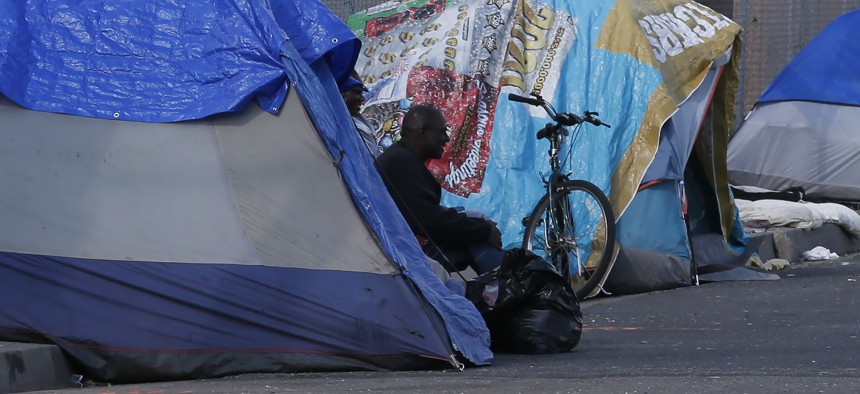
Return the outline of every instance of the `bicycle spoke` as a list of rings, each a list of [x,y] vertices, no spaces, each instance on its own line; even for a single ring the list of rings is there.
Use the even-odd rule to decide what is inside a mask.
[[[596,287],[606,272],[611,256],[612,250],[609,246],[614,243],[614,219],[610,215],[608,202],[595,186],[583,181],[573,181],[568,183],[550,198],[545,196],[538,205],[532,215],[523,244],[555,266],[560,273],[568,277],[571,285],[580,297],[586,297],[591,290]]]

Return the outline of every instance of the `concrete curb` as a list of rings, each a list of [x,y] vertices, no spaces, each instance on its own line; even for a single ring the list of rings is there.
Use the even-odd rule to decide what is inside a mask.
[[[765,237],[764,241],[757,252],[763,263],[772,259],[783,259],[793,263],[801,262],[803,252],[810,250],[817,246],[822,246],[841,256],[854,253],[860,251],[860,239],[854,238],[840,226],[836,224],[826,224],[819,228],[813,229],[779,228],[769,229],[765,232],[749,234],[753,237]]]
[[[72,369],[59,347],[54,345],[4,342],[0,342],[0,393],[14,393],[18,392],[67,388],[72,387]]]

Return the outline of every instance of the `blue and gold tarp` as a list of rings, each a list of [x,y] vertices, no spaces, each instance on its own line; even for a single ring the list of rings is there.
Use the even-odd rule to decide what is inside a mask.
[[[562,112],[597,111],[611,129],[585,126],[568,138],[561,153],[566,172],[596,184],[610,196],[616,215],[622,214],[632,199],[657,150],[661,127],[702,82],[715,59],[739,47],[739,25],[699,3],[681,0],[616,1],[506,0],[458,1],[422,0],[380,5],[349,17],[348,24],[364,43],[356,67],[371,91],[364,113],[377,128],[377,137],[386,145],[397,138],[400,119],[411,104],[428,103],[441,108],[451,127],[451,141],[442,158],[427,164],[445,189],[445,203],[483,211],[499,222],[507,246],[518,246],[523,230],[522,220],[544,192],[540,174],[548,174],[547,143],[535,139],[535,132],[550,120],[542,110],[507,100],[507,94],[540,94]],[[716,135],[729,135],[738,69],[734,61],[727,68],[713,101],[712,124]],[[734,211],[728,208],[722,212],[724,233],[731,227]],[[724,178],[724,169],[712,173],[715,178]]]

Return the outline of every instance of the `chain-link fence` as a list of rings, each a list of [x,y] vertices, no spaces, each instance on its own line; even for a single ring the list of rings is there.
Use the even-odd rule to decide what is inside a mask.
[[[386,0],[322,0],[322,2],[341,18],[345,20],[348,16],[382,3],[386,2]]]
[[[740,119],[751,109],[766,86],[802,47],[836,17],[850,11],[860,8],[860,0],[700,0],[699,2],[729,17],[740,24],[743,29],[742,38],[744,46],[741,61],[741,85],[739,89],[736,117]],[[357,12],[387,2],[383,0],[323,0],[324,3],[343,19]]]
[[[800,50],[809,41],[838,16],[853,10],[860,8],[860,0],[710,0],[701,2],[708,5],[730,17],[742,26],[744,30],[742,34],[744,50],[742,55],[741,90],[738,104],[744,114],[751,109],[764,89],[779,72]],[[726,9],[731,5],[730,12]]]

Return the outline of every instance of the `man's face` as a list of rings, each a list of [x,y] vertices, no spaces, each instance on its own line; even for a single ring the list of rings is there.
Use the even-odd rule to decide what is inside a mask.
[[[444,152],[445,145],[450,141],[448,134],[448,129],[444,117],[440,115],[435,121],[429,123],[424,129],[424,139],[428,158],[435,159],[441,158]]]
[[[359,86],[354,88],[343,93],[342,96],[347,108],[352,116],[357,116],[360,112],[361,106],[364,102],[364,90]]]

